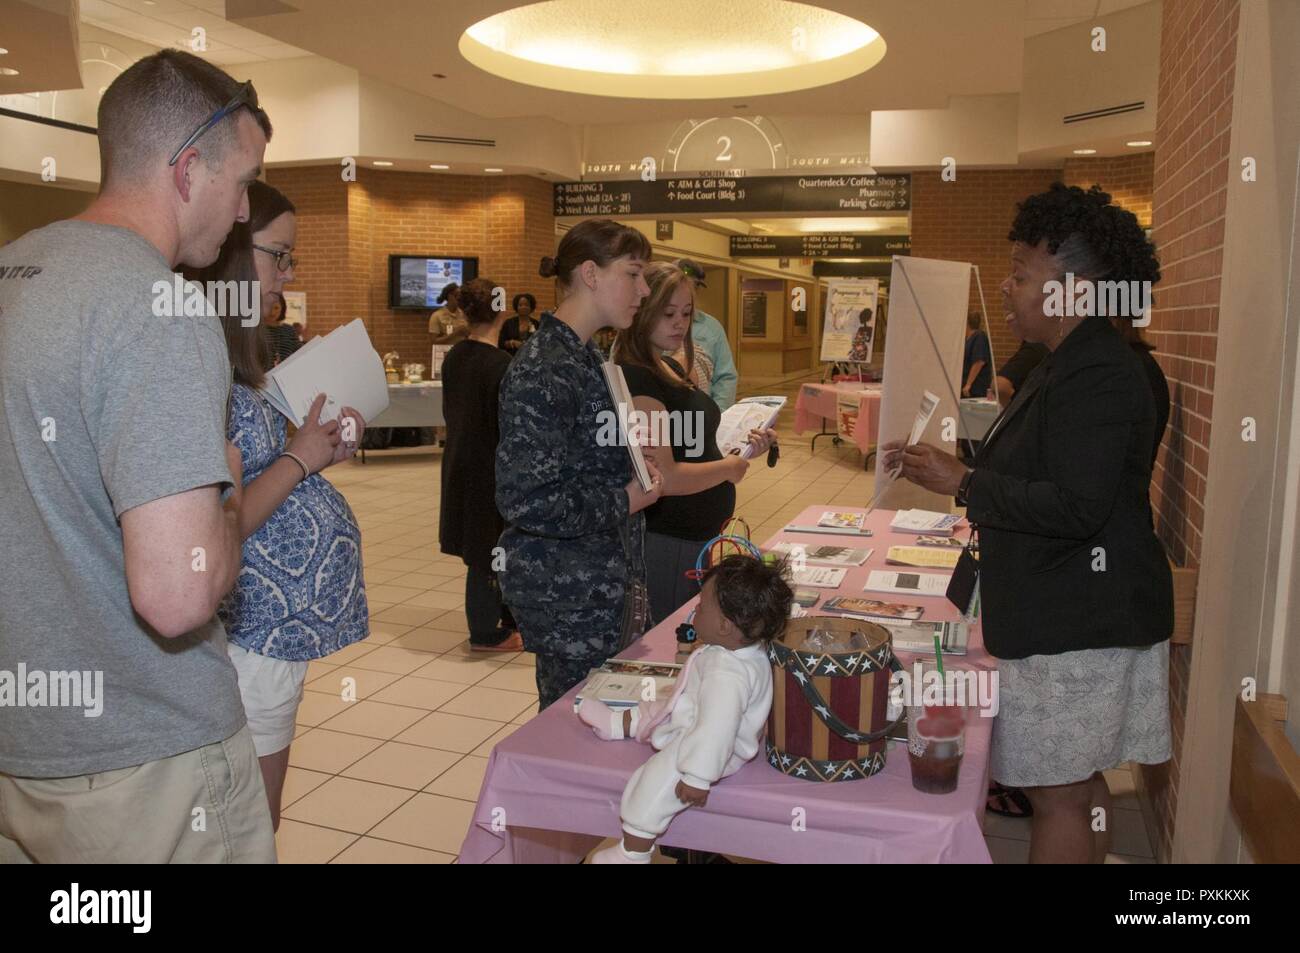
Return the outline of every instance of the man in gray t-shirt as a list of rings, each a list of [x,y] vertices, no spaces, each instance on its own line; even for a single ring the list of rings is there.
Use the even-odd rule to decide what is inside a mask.
[[[259,172],[270,127],[251,90],[195,56],[167,50],[138,62],[115,81],[101,100],[99,133],[104,175],[100,196],[81,217],[41,228],[0,249],[0,617],[0,861],[274,861],[269,815],[216,605],[239,569],[239,466],[224,440],[231,369],[219,319],[175,292],[176,266],[212,262],[236,217],[248,216],[246,188]]]

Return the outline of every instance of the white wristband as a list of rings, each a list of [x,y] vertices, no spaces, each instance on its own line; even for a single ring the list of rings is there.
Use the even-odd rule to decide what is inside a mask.
[[[289,458],[296,462],[301,468],[303,472],[303,479],[308,478],[311,474],[311,472],[307,465],[301,458],[289,451],[283,451],[280,456]]]

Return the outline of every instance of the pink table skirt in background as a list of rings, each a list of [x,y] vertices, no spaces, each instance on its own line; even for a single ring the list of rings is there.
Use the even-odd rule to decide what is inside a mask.
[[[876,446],[878,438],[881,397],[880,384],[865,384],[842,383],[837,384],[802,384],[796,400],[794,430],[797,435],[810,431],[822,431],[824,421],[829,422],[832,430],[838,430],[840,396],[857,398],[857,420],[852,437],[854,443],[864,455]]]

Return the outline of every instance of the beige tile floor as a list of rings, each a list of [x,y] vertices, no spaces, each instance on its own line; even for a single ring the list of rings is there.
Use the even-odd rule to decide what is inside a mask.
[[[360,522],[372,623],[371,637],[311,666],[291,753],[277,842],[281,863],[451,863],[465,835],[492,747],[536,714],[537,697],[530,654],[483,657],[469,652],[463,602],[464,567],[457,558],[444,556],[437,549],[440,452],[428,447],[368,454],[368,463],[351,462],[327,473],[348,499]],[[807,435],[795,437],[791,429],[796,381],[758,384],[750,393],[786,393],[791,398],[777,428],[782,440],[782,460],[774,470],[757,460],[738,489],[737,515],[747,519],[755,539],[765,540],[809,504],[863,505],[872,495],[873,478],[855,448],[821,439],[813,456]],[[1116,799],[1113,863],[1152,863],[1152,854],[1127,769],[1107,774]],[[986,837],[995,862],[1024,863],[1028,850],[1029,822],[988,816]]]

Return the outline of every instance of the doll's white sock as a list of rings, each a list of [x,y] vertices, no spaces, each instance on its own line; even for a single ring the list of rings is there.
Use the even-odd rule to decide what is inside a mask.
[[[653,850],[644,852],[636,852],[627,850],[621,841],[591,855],[588,861],[589,864],[617,864],[630,865],[651,863]]]

